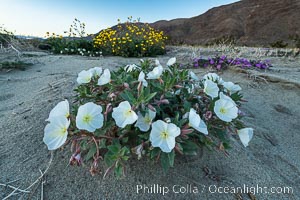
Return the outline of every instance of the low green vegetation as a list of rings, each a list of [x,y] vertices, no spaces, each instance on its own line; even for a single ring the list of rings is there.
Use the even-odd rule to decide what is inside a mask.
[[[0,62],[0,71],[7,70],[12,70],[14,69],[23,71],[27,69],[26,68],[33,65],[33,63],[28,63],[21,61],[14,61],[12,62],[6,61],[4,62]]]

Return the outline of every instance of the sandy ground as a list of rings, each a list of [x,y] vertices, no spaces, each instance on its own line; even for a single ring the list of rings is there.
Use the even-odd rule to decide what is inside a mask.
[[[232,143],[233,148],[228,151],[228,157],[219,152],[202,149],[198,156],[188,157],[177,157],[174,168],[165,175],[159,165],[146,160],[138,162],[134,159],[129,162],[125,178],[117,181],[112,175],[104,179],[100,176],[92,177],[89,173],[89,166],[73,167],[67,166],[70,155],[69,147],[54,152],[53,161],[47,174],[44,184],[37,184],[30,189],[31,193],[14,195],[11,199],[40,199],[42,192],[44,199],[188,199],[256,199],[300,199],[300,108],[300,59],[278,58],[270,58],[275,66],[270,72],[260,72],[240,73],[235,70],[228,70],[221,74],[224,80],[239,83],[243,89],[244,96],[249,102],[244,104],[243,108],[246,113],[244,120],[248,126],[255,128],[255,135],[248,148],[244,148],[237,138],[233,138]],[[113,69],[118,66],[134,63],[138,63],[139,59],[135,58],[106,57],[100,59],[76,56],[63,56],[34,52],[32,57],[26,56],[21,59],[36,63],[24,71],[0,72],[0,200],[10,194],[14,190],[2,185],[7,183],[21,189],[25,189],[41,175],[39,169],[45,170],[50,159],[50,153],[42,141],[44,128],[46,124],[45,120],[53,107],[64,98],[71,99],[73,94],[72,90],[76,85],[76,75],[82,70],[97,66]],[[227,193],[220,187],[245,187],[254,190],[249,187],[267,187],[269,193],[261,192],[251,197],[247,193],[239,194]],[[174,55],[184,63],[190,54],[187,49],[179,48],[159,58],[162,63]],[[283,187],[292,187],[293,193],[283,195]],[[158,190],[151,190],[155,186],[170,191],[164,195]],[[280,194],[270,194],[271,187],[276,187]],[[199,76],[206,72],[202,69],[194,69]],[[7,55],[0,55],[0,59],[7,58]],[[136,187],[143,187],[138,193]]]

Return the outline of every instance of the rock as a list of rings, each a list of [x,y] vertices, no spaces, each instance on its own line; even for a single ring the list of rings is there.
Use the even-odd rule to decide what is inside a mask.
[[[292,112],[286,107],[282,105],[278,104],[274,106],[274,109],[278,112],[287,114],[292,115]]]

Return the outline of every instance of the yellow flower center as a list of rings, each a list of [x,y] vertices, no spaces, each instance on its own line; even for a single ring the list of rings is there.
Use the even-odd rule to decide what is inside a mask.
[[[66,127],[62,127],[60,131],[60,135],[64,135],[67,130],[67,128]]]
[[[220,113],[225,114],[226,114],[226,109],[224,108],[220,108]]]
[[[128,117],[132,115],[132,110],[131,109],[129,110],[124,113],[125,117]]]
[[[89,123],[92,119],[92,116],[88,115],[85,115],[83,118],[83,122],[85,123]]]
[[[85,77],[85,79],[88,83],[89,82],[91,81],[91,77]]]
[[[151,120],[149,116],[145,116],[144,121],[146,124],[150,124],[152,120]]]
[[[162,133],[161,131],[160,137],[163,139],[167,139],[169,135],[169,133],[165,131],[163,131]]]

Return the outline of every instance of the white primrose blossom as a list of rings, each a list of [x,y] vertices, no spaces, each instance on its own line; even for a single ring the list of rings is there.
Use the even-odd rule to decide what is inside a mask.
[[[222,84],[225,88],[227,92],[228,90],[230,94],[236,93],[237,92],[241,90],[241,87],[238,85],[231,82],[223,82]]]
[[[49,124],[47,124],[44,130],[44,134],[43,141],[47,146],[48,148],[48,150],[53,150],[57,149],[63,145],[67,139],[69,124],[70,126],[70,121],[65,117],[64,116],[60,116],[60,117],[53,118]]]
[[[126,65],[124,68],[125,71],[128,72],[132,72],[134,70],[139,69],[140,71],[141,68],[134,64],[129,64],[131,65]]]
[[[206,80],[210,80],[219,84],[221,84],[225,81],[221,80],[223,79],[221,78],[215,73],[206,73],[208,74],[204,75],[203,79]]]
[[[169,66],[171,66],[175,64],[176,62],[176,57],[173,57],[169,59],[166,65]]]
[[[159,121],[155,121],[152,125],[152,128],[150,134],[150,141],[153,147],[158,147],[164,152],[168,153],[172,151],[174,149],[175,145],[175,138],[180,135],[180,128],[175,125],[176,124],[171,123],[167,123],[161,120],[157,120]]]
[[[197,111],[192,108],[191,107],[189,114],[189,126],[193,127],[193,128],[202,133],[206,135],[208,135],[208,132],[206,124],[204,122],[196,112]]]
[[[218,97],[219,90],[218,85],[214,82],[208,79],[209,80],[205,80],[204,85],[204,92],[212,98]]]
[[[163,72],[163,67],[160,65],[156,67],[151,71],[147,74],[147,79],[159,79]]]
[[[244,128],[237,131],[237,132],[241,141],[245,148],[246,146],[247,148],[248,144],[252,138],[253,136],[253,129],[251,128]]]
[[[113,117],[115,121],[117,126],[123,128],[127,125],[129,124],[133,124],[138,118],[138,117],[134,111],[133,111],[129,102],[128,101],[124,101],[120,103],[118,107],[114,108],[113,107],[112,117]]]
[[[220,99],[222,99],[230,101],[235,105],[236,105],[235,101],[231,99],[232,98],[226,95],[222,92],[221,91],[219,95]]]
[[[89,71],[84,70],[82,71],[78,74],[77,81],[78,84],[85,84],[90,82],[92,78],[93,74]]]
[[[69,104],[68,100],[64,100],[64,101],[59,102],[50,112],[48,119],[45,121],[49,121],[50,122],[53,118],[62,117],[68,118],[70,114],[69,109]]]
[[[78,112],[76,118],[76,127],[81,130],[85,130],[90,132],[94,132],[97,129],[102,127],[103,125],[103,119],[102,108],[101,106],[91,102],[89,102],[79,107]]]
[[[215,113],[218,117],[220,119],[223,121],[228,122],[230,122],[238,116],[238,109],[234,103],[232,101],[224,99],[221,98],[215,102],[214,111]]]
[[[141,71],[139,75],[138,80],[140,82],[142,82],[143,86],[146,87],[148,86],[148,84],[146,80],[145,79],[145,75],[143,71]]]
[[[101,75],[103,70],[102,69],[101,67],[95,67],[88,70],[92,73],[93,77],[100,77],[100,75]]]
[[[155,59],[155,66],[161,66],[161,65],[158,59]]]
[[[151,126],[152,121],[155,117],[156,116],[156,112],[154,112],[149,109],[148,113],[144,114],[146,115],[144,116],[143,117],[141,113],[138,113],[138,119],[135,125],[135,127],[138,127],[141,131],[146,132],[150,129],[150,124]]]
[[[189,75],[191,78],[192,79],[195,81],[199,81],[199,79],[195,73],[191,71],[189,71]]]
[[[110,83],[111,79],[111,75],[109,69],[105,69],[102,75],[99,77],[97,85],[98,84],[100,86],[104,85],[108,83]]]

